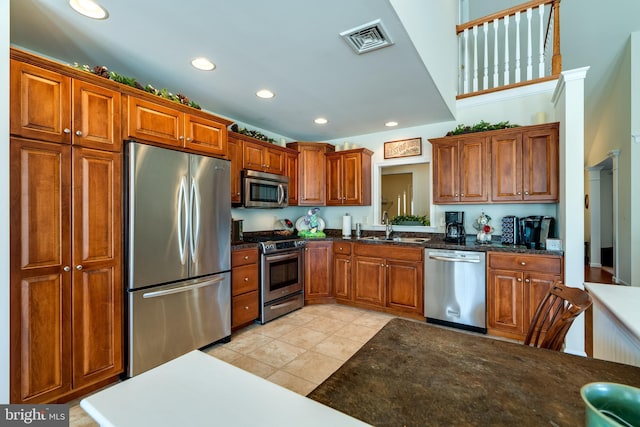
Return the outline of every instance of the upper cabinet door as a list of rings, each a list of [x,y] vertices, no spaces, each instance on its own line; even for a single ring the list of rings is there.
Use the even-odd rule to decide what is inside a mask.
[[[524,133],[523,142],[523,199],[526,201],[545,201],[549,202],[558,201],[559,174],[558,131],[557,125],[546,128],[533,130]]]
[[[459,201],[459,177],[460,175],[458,167],[458,144],[456,140],[433,143],[433,160],[432,164],[433,170],[433,195],[434,203],[450,203]]]
[[[73,96],[73,144],[85,147],[117,152],[121,151],[122,144],[121,131],[121,94],[115,91],[78,80],[73,80],[72,84]]]
[[[174,109],[157,104],[131,96],[127,96],[127,109],[126,120],[123,133],[125,138],[130,138],[141,141],[149,141],[176,147],[182,147],[184,138],[183,131],[184,114]]]
[[[489,176],[489,146],[485,137],[476,137],[478,138],[468,139],[459,142],[459,156],[460,174],[459,189],[461,202],[486,202],[489,198],[488,186]]]
[[[225,125],[217,122],[196,116],[185,114],[185,136],[184,147],[217,156],[226,156],[228,147],[227,136],[227,129]]]
[[[10,124],[10,132],[14,135],[35,139],[61,143],[71,143],[71,79],[58,73],[42,69],[33,65],[11,60],[10,77],[10,101],[11,105]]]
[[[521,132],[503,134],[491,137],[492,177],[492,201],[518,201],[522,200],[522,158],[523,154],[522,149],[522,136]]]

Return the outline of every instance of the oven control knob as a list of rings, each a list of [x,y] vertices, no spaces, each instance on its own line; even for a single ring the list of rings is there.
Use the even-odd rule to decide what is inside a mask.
[[[276,245],[273,243],[269,243],[271,244],[265,244],[264,246],[265,250],[272,250],[276,249]]]

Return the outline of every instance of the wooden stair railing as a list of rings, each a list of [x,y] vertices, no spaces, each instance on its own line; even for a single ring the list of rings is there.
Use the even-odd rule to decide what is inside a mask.
[[[499,90],[555,79],[562,70],[562,59],[560,51],[560,0],[533,0],[511,8],[456,26],[459,43],[459,59],[460,57],[458,99]],[[522,59],[521,50],[525,51],[525,67],[521,66]],[[510,29],[511,19],[515,24],[515,28]],[[516,40],[509,40],[514,34]],[[525,23],[521,25],[523,14]]]

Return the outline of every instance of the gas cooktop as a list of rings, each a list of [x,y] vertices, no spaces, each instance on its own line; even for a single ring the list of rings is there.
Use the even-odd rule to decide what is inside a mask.
[[[293,234],[287,235],[273,233],[275,234],[261,235],[256,235],[244,237],[244,241],[249,242],[255,242],[260,244],[260,247],[263,254],[278,252],[300,248],[301,249],[306,245],[306,241]]]

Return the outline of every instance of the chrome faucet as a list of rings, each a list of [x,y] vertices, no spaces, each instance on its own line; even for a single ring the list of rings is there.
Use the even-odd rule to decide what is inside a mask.
[[[384,210],[383,214],[382,221],[385,226],[385,237],[387,240],[390,239],[391,233],[393,232],[392,225],[389,219],[388,212]]]

